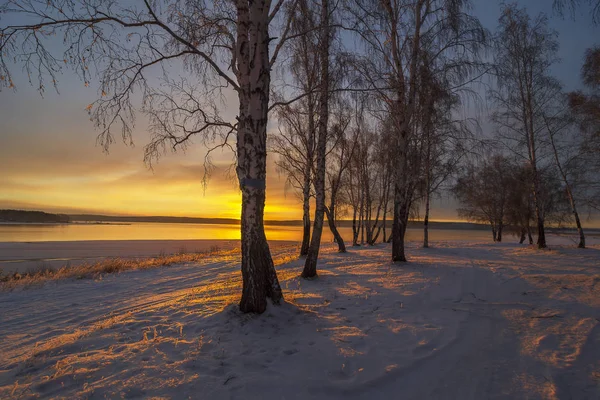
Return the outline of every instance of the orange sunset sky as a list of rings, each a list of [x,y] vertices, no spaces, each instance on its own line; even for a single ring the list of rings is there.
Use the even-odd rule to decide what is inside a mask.
[[[42,98],[22,74],[19,67],[14,67],[16,90],[0,90],[0,208],[38,209],[53,212],[78,213],[97,213],[119,215],[155,215],[239,218],[241,198],[234,179],[228,178],[226,171],[232,162],[232,153],[215,154],[214,160],[217,167],[206,190],[202,186],[204,148],[198,144],[193,145],[185,152],[167,153],[152,171],[143,164],[143,148],[149,139],[146,120],[140,114],[134,134],[135,147],[129,147],[119,141],[111,147],[110,154],[105,154],[96,143],[96,132],[85,110],[87,105],[98,97],[96,82],[87,87],[68,69],[59,75],[59,95],[49,86]],[[564,83],[567,90],[580,88],[579,71],[585,49],[594,44],[594,29],[591,25],[578,23],[574,20],[554,16],[551,24],[559,33],[561,63],[554,67],[555,74]],[[285,190],[285,178],[277,173],[271,155],[268,169],[266,219],[275,220],[301,219],[301,205],[293,192]],[[475,1],[475,12],[489,30],[495,30],[500,5],[486,1]],[[458,220],[455,202],[447,198],[436,201],[432,212],[432,220]],[[544,12],[552,15],[552,8],[548,1],[524,2],[532,13]],[[237,104],[234,99],[228,99],[228,109],[223,110],[224,117],[233,120]],[[489,134],[494,129],[486,122],[487,116],[483,115],[483,129]]]
[[[26,84],[18,86],[18,92],[0,91],[1,110],[0,115],[1,144],[0,149],[0,208],[38,209],[53,212],[78,213],[98,213],[118,215],[159,215],[205,217],[239,218],[241,196],[234,180],[227,171],[233,160],[231,152],[215,153],[214,161],[217,166],[205,191],[202,184],[204,148],[197,143],[184,152],[167,153],[151,171],[143,164],[143,148],[148,139],[145,121],[140,116],[134,136],[135,145],[131,147],[119,142],[112,146],[108,155],[96,144],[96,132],[85,110],[86,105],[97,95],[93,89],[76,87],[80,82],[70,81],[66,88],[61,88],[61,95],[48,91],[43,98]],[[275,220],[301,219],[301,205],[293,191],[285,189],[285,178],[277,173],[272,157],[269,160],[266,219]],[[456,219],[456,213],[453,206],[433,211],[438,219]]]

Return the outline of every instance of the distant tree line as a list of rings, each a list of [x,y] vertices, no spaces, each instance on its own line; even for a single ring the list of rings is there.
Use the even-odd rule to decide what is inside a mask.
[[[70,216],[63,214],[54,214],[37,211],[13,210],[8,209],[4,210],[0,210],[0,222],[10,222],[33,223],[70,223]]]
[[[536,218],[534,200],[532,193],[533,181],[533,174],[528,164],[518,163],[503,155],[495,155],[477,165],[471,165],[464,168],[456,181],[453,191],[461,206],[458,210],[460,216],[468,220],[489,224],[494,242],[502,242],[507,230],[520,238],[519,243],[524,243],[527,239],[529,244],[533,244],[533,235],[537,234]],[[562,185],[553,171],[545,171],[541,174],[539,192],[544,201],[540,206],[540,211],[546,223],[560,223],[568,221],[570,214],[567,198],[564,194]]]

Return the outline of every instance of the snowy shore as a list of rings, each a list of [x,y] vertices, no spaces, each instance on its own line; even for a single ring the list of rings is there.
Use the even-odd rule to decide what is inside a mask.
[[[229,250],[239,247],[239,240],[95,240],[93,241],[58,241],[36,242],[0,242],[0,269],[7,273],[17,272],[22,273],[42,267],[60,268],[66,265],[77,265],[87,263],[92,263],[109,258],[126,258],[155,257],[163,255],[182,253],[198,253],[217,248],[221,250]],[[273,242],[272,246],[288,245],[292,242]]]
[[[241,315],[235,308],[240,286],[239,257],[236,252],[208,257],[201,265],[186,265],[108,275],[98,280],[59,281],[0,294],[0,398],[251,398],[295,399],[316,398],[414,399],[561,398],[600,399],[600,246],[596,241],[586,250],[577,250],[564,238],[552,237],[551,250],[541,251],[512,243],[440,242],[428,250],[409,244],[410,263],[396,266],[389,261],[390,246],[350,248],[348,254],[337,254],[333,245],[324,246],[319,263],[319,278],[309,282],[298,277],[303,261],[295,258],[296,246],[280,246],[273,251],[287,302],[280,306],[271,306],[263,316]]]

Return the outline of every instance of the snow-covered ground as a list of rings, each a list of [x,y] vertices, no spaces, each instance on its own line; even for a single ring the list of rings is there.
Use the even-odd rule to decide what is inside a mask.
[[[93,263],[109,258],[125,258],[154,257],[165,254],[201,252],[216,248],[227,250],[239,247],[239,240],[92,240],[88,241],[53,241],[31,242],[0,242],[0,269],[6,273],[17,272],[22,273],[42,267],[50,267],[59,268],[68,264],[73,266],[86,263]]]
[[[553,237],[551,251],[541,251],[512,243],[440,242],[430,249],[421,249],[413,242],[409,247],[410,264],[392,265],[389,246],[350,248],[348,254],[338,254],[330,244],[321,251],[318,279],[310,281],[299,278],[302,261],[295,258],[295,246],[277,247],[274,254],[287,303],[270,307],[263,316],[242,315],[235,308],[240,286],[239,255],[236,251],[208,258],[200,265],[185,265],[108,275],[98,280],[64,281],[0,293],[0,398],[221,398],[260,399],[353,398],[454,399],[521,398],[600,399],[600,247],[597,241],[585,250],[575,249],[568,239]]]

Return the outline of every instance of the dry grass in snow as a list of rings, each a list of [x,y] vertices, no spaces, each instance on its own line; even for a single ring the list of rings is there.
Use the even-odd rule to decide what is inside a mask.
[[[208,256],[220,254],[224,256],[231,255],[239,253],[239,249],[227,250],[228,251],[220,250],[218,246],[215,246],[210,249],[205,251],[191,253],[183,252],[175,254],[161,255],[156,257],[134,258],[111,258],[92,263],[83,263],[75,266],[67,265],[59,268],[43,267],[35,268],[23,273],[18,273],[2,274],[0,270],[0,289],[9,289],[21,286],[28,286],[34,284],[42,284],[48,281],[54,280],[73,279],[96,279],[106,274],[110,274],[133,270],[140,270],[177,265],[200,262]]]

